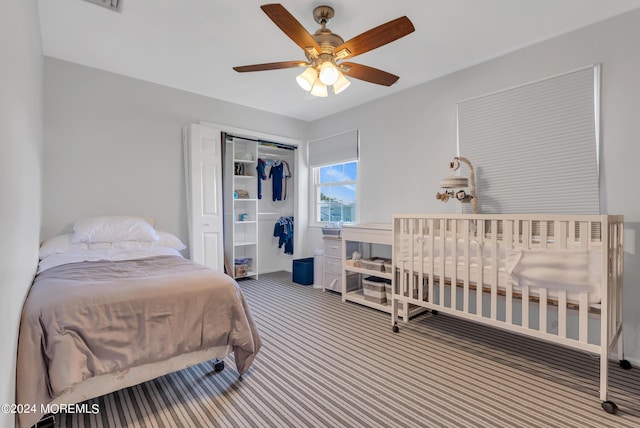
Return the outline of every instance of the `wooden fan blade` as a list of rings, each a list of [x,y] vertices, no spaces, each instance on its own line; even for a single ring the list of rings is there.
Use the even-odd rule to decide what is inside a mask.
[[[346,76],[366,81],[372,83],[387,86],[393,85],[400,77],[379,69],[359,64],[349,62],[345,62],[340,64],[342,71]]]
[[[367,31],[355,37],[336,47],[334,51],[336,57],[342,59],[359,55],[389,43],[407,35],[414,31],[415,29],[411,21],[405,16],[403,16],[374,28]]]
[[[238,72],[245,72],[262,71],[280,69],[308,66],[309,64],[303,61],[287,61],[283,62],[267,63],[242,66],[233,67],[234,70]]]
[[[260,7],[278,27],[291,39],[306,52],[310,52],[313,48],[317,51],[313,56],[319,55],[322,51],[319,45],[307,30],[297,21],[295,17],[288,12],[281,4],[267,4]]]

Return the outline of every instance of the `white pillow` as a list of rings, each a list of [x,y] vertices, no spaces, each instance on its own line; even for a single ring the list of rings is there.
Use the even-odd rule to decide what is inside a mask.
[[[186,249],[186,245],[176,236],[170,233],[162,231],[157,231],[159,238],[157,241],[153,241],[152,244],[153,247],[162,247],[175,249],[179,251]]]
[[[88,242],[94,243],[107,242],[132,241],[155,241],[159,239],[157,232],[151,224],[143,218],[130,216],[100,216],[74,222],[74,233],[71,239],[71,243]]]
[[[39,257],[41,260],[54,254],[61,253],[71,250],[85,250],[89,247],[84,242],[72,244],[71,241],[72,234],[62,234],[44,241],[41,245],[39,251]]]

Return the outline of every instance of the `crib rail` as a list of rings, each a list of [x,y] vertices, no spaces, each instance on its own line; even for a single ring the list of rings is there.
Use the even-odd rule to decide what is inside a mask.
[[[612,215],[393,215],[393,242],[392,323],[397,321],[399,304],[406,303],[450,314],[601,355],[601,385],[601,397],[606,397],[606,365],[611,347],[618,342],[618,355],[622,356],[621,328],[622,320],[623,217]]]

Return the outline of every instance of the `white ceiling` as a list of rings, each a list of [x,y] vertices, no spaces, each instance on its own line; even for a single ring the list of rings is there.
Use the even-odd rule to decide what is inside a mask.
[[[276,27],[260,8],[266,0],[122,0],[121,12],[115,12],[82,0],[38,0],[44,54],[53,57],[179,89],[307,121],[315,120],[358,105],[388,95],[552,37],[639,7],[640,0],[398,0],[394,1],[348,0],[283,0],[283,5],[311,34],[319,28],[312,15],[314,6],[327,4],[335,8],[335,16],[327,27],[347,40],[371,28],[403,15],[407,15],[417,29],[414,33],[370,52],[354,57],[352,61],[387,71],[401,77],[391,88],[353,79],[350,87],[340,94],[318,99],[307,94],[295,83],[295,76],[301,72],[300,68],[237,74],[232,66],[305,59],[302,50]]]

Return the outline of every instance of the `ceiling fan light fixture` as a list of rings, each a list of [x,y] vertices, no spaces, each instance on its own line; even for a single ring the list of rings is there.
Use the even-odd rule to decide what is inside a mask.
[[[343,74],[343,73],[339,72],[339,76],[335,83],[332,85],[334,94],[338,94],[346,89],[351,83]]]
[[[338,80],[339,76],[339,71],[334,64],[330,61],[324,61],[320,67],[319,78],[324,84],[329,86],[334,84]]]
[[[405,15],[368,30],[346,41],[327,27],[328,22],[334,15],[334,9],[324,4],[313,9],[314,20],[322,26],[313,34],[309,33],[282,4],[265,4],[260,7],[279,29],[305,52],[307,61],[284,61],[233,67],[236,72],[249,72],[281,69],[308,66],[296,79],[300,87],[316,96],[327,97],[327,86],[332,86],[335,95],[343,91],[351,84],[343,75],[344,71],[352,78],[384,86],[392,86],[400,77],[375,68],[353,63],[340,63],[345,59],[360,55],[390,43],[415,31],[413,24]],[[98,2],[119,1],[123,0],[87,0]]]
[[[312,67],[308,67],[305,71],[296,77],[297,82],[301,88],[308,92],[311,91],[317,79],[317,74],[316,70]]]
[[[315,96],[320,97],[327,97],[328,95],[327,86],[319,79],[317,79],[311,89],[310,93]]]

